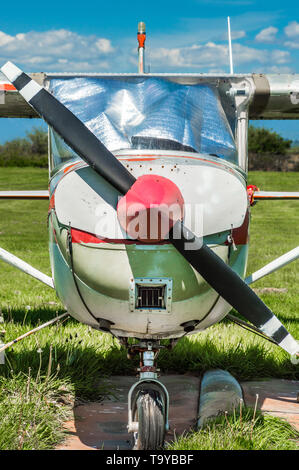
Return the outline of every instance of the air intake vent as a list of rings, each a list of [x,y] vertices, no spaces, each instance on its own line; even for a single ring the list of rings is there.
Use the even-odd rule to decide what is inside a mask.
[[[130,310],[131,312],[150,313],[171,313],[172,295],[172,279],[164,277],[158,278],[139,278],[130,278],[129,300]]]
[[[143,309],[150,309],[154,308],[165,309],[165,291],[166,285],[158,286],[145,286],[137,284],[137,298],[136,307]]]

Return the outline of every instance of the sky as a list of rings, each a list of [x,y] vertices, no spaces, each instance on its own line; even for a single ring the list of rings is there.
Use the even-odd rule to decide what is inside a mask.
[[[39,2],[27,1],[7,3],[1,8],[0,23],[0,65],[10,60],[27,72],[137,72],[137,44],[136,35],[138,21],[145,21],[147,30],[146,51],[146,71],[157,72],[207,72],[216,73],[229,72],[229,65],[227,41],[227,16],[230,16],[233,44],[234,73],[299,73],[299,2],[275,0],[151,0],[147,2],[121,0],[78,2],[74,0]],[[15,137],[23,136],[33,126],[42,125],[40,120],[1,119],[0,124],[0,143]],[[253,125],[260,125],[277,131],[285,138],[299,141],[299,121],[255,121]]]

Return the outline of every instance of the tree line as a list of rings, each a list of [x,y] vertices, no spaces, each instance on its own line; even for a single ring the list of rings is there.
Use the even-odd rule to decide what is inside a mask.
[[[262,128],[255,127],[251,125],[248,131],[249,170],[280,171],[294,170],[299,171],[299,155],[298,156],[298,162],[292,160],[293,157],[291,149],[292,141],[285,139],[275,132]],[[11,166],[21,166],[48,167],[48,138],[47,133],[42,127],[36,127],[26,134],[26,138],[17,138],[0,145],[0,167]],[[299,148],[297,153],[299,154]]]
[[[292,140],[285,139],[277,133],[264,128],[249,126],[248,133],[248,160],[249,170],[278,171],[299,171],[299,156],[297,154],[298,160],[297,162],[295,153],[299,154],[299,149],[291,149]]]
[[[10,167],[14,166],[23,167],[48,167],[48,136],[46,131],[40,127],[35,127],[29,132],[27,132],[26,138],[17,138],[6,142],[2,145],[0,145],[0,167]]]

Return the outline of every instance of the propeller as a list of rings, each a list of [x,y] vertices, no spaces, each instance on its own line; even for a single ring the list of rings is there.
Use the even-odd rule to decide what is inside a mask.
[[[299,346],[297,342],[291,335],[274,314],[255,293],[242,279],[239,275],[206,245],[202,245],[197,251],[186,250],[185,246],[192,241],[196,246],[200,246],[200,240],[178,220],[170,233],[172,243],[175,247],[193,267],[213,288],[222,297],[237,311],[267,336],[271,338],[291,355],[299,354]],[[181,237],[171,236],[172,232],[176,234],[180,233]]]
[[[96,137],[82,122],[50,93],[11,62],[7,62],[1,69],[1,70],[28,103],[60,136],[82,159],[123,194],[127,192],[136,180],[133,176]]]
[[[173,222],[169,235],[169,240],[173,245],[190,264],[206,281],[212,288],[243,316],[265,334],[271,338],[291,355],[298,354],[299,350],[298,344],[274,314],[242,279],[220,258],[206,245],[188,229],[183,224],[179,218]],[[44,88],[39,85],[12,63],[8,62],[2,67],[2,71],[24,98],[35,110],[63,139],[80,157],[125,196],[137,181],[117,159],[77,117]],[[189,250],[191,241],[197,249]]]

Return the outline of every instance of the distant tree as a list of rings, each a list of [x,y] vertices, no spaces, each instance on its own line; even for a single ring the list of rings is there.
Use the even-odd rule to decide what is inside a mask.
[[[249,126],[248,137],[249,170],[280,171],[286,171],[291,156],[288,152],[293,141],[282,138],[278,133],[269,131],[268,129]]]
[[[48,135],[46,131],[41,127],[34,127],[31,132],[27,132],[27,136],[29,139],[31,143],[31,153],[40,155],[47,154],[48,150]]]
[[[18,155],[27,155],[31,153],[31,145],[29,141],[24,138],[18,138],[7,142],[4,144],[0,146],[0,152],[3,157],[8,158],[13,158]]]
[[[251,152],[263,154],[268,153],[279,155],[285,154],[287,150],[291,147],[292,142],[291,140],[287,140],[280,136],[278,133],[269,131],[268,129],[249,126],[248,137],[248,151]]]
[[[47,157],[48,149],[47,133],[42,127],[34,127],[31,132],[27,132],[27,138],[17,138],[0,145],[0,166],[28,166],[47,167],[48,163],[48,155]]]

